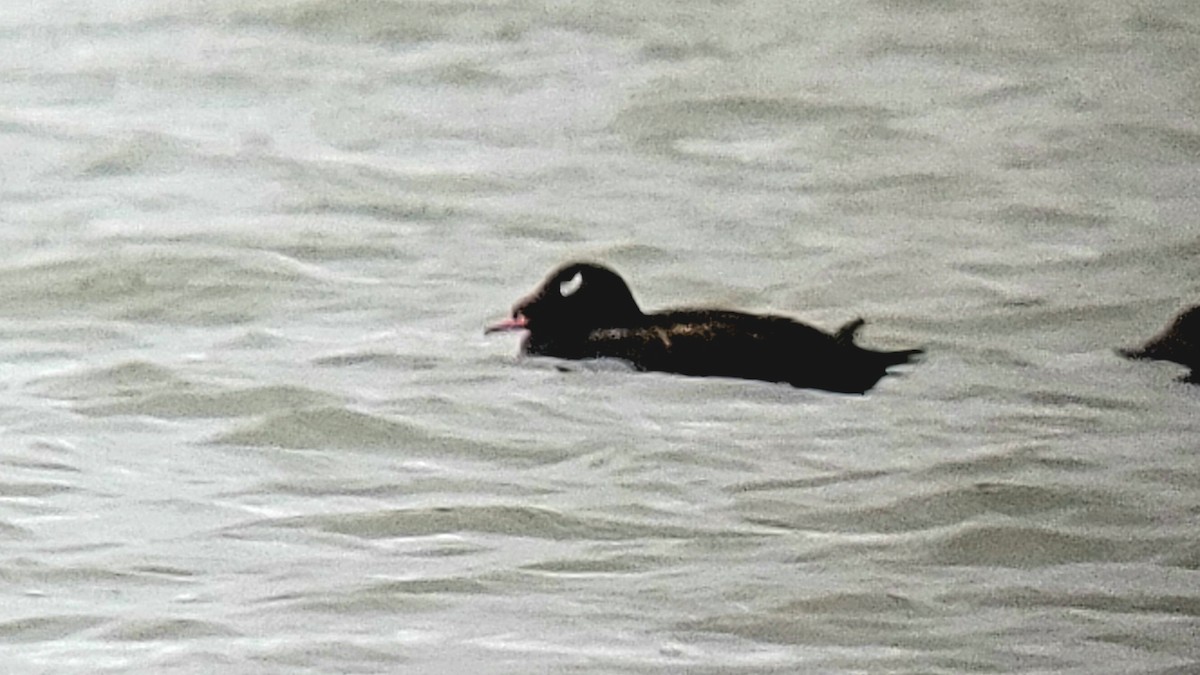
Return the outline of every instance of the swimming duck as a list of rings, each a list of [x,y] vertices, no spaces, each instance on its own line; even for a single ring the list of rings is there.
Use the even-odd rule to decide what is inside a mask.
[[[673,309],[643,313],[625,281],[613,269],[591,262],[571,262],[553,270],[536,290],[516,303],[509,318],[488,327],[485,332],[526,331],[521,347],[522,354],[572,359],[616,358],[628,362],[640,371],[658,371],[694,376],[730,377],[784,383],[799,387],[858,394],[868,391],[895,365],[907,363],[923,350],[875,351],[854,344],[855,334],[865,321],[855,318],[832,334],[783,316],[714,309]]]

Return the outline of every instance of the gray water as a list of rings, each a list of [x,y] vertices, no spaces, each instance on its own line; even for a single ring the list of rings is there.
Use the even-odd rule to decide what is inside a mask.
[[[930,1],[605,3],[228,0],[6,3],[0,11],[0,431],[0,671],[15,673],[1200,673],[1200,387],[1177,383],[1178,365],[1122,361],[1112,350],[1143,341],[1200,294],[1200,3]],[[481,333],[557,264],[582,257],[619,268],[645,308],[700,304],[785,313],[828,329],[863,315],[863,345],[928,350],[863,398],[724,379],[697,379],[516,358],[517,339]]]

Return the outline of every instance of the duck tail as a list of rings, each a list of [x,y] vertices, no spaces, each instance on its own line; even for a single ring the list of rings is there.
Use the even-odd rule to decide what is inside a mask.
[[[859,317],[848,322],[838,329],[834,336],[835,341],[842,344],[848,344],[852,345],[855,336],[858,330],[865,324],[865,320]]]
[[[924,350],[920,349],[909,349],[904,350],[881,352],[875,352],[879,357],[885,368],[891,366],[905,364],[924,354]]]
[[[894,351],[884,351],[866,350],[872,353],[881,367],[885,368],[896,365],[907,363],[924,353],[920,348]],[[858,331],[866,322],[860,317],[848,322],[836,331],[833,337],[840,344],[854,347],[854,339]]]

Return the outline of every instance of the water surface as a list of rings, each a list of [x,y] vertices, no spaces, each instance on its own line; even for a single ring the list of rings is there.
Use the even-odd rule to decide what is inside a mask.
[[[1199,302],[1200,12],[1193,3],[921,2],[602,4],[101,0],[0,8],[0,172],[0,425],[1,662],[9,673],[526,672],[1187,673],[1200,668],[1198,388],[1176,382],[1179,366],[1121,361],[1112,350],[1146,339],[1183,306]],[[733,380],[685,378],[517,359],[515,339],[481,334],[552,267],[570,258],[600,259],[623,272],[644,308],[698,303],[789,314],[830,330],[863,315],[862,343],[880,348],[925,347],[929,355],[860,398]]]

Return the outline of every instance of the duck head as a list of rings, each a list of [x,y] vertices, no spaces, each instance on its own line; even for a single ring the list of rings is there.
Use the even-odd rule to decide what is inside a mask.
[[[506,331],[529,331],[522,349],[528,353],[553,353],[552,345],[566,340],[581,339],[595,330],[636,326],[644,317],[625,281],[614,271],[604,266],[586,262],[571,262],[552,271],[538,288],[514,304],[509,318],[487,327],[486,333]]]
[[[1122,355],[1135,359],[1151,359],[1172,361],[1200,370],[1200,306],[1195,306],[1183,312],[1175,318],[1170,326],[1139,348],[1119,350]]]

